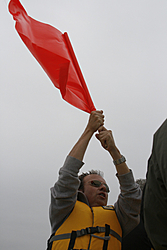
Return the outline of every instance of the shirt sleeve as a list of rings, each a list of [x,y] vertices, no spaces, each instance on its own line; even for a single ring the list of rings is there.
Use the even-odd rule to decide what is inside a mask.
[[[140,220],[140,209],[142,194],[142,192],[139,186],[134,180],[133,174],[131,170],[129,173],[122,175],[116,175],[119,181],[120,185],[120,193],[117,201],[114,205],[118,219],[122,228],[123,236],[124,237],[125,236],[133,229],[137,226]]]
[[[59,171],[59,176],[58,180],[55,184],[51,189],[51,202],[49,212],[52,233],[56,230],[65,217],[71,212],[74,206],[77,199],[77,193],[80,182],[78,176],[79,171],[81,167],[82,167],[84,163],[77,159],[73,157],[69,156],[68,155],[63,166]]]

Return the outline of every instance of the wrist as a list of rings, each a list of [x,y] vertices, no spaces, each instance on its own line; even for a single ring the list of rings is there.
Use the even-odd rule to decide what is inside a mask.
[[[116,160],[113,160],[114,165],[116,166],[126,162],[126,158],[122,155],[120,156],[122,157]]]
[[[84,133],[89,135],[91,136],[96,132],[94,130],[89,127],[86,127]]]
[[[122,156],[120,153],[120,152],[116,146],[111,150],[110,151],[110,155],[112,156],[113,160],[116,160],[121,158]]]

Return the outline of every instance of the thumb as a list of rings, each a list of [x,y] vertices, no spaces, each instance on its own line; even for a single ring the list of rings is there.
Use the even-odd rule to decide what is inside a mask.
[[[95,134],[96,137],[99,141],[99,134]]]
[[[100,126],[98,130],[99,133],[103,131],[104,131],[108,130],[103,126]]]

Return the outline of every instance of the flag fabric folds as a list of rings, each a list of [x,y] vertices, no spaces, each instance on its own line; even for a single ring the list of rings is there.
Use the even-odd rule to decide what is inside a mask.
[[[9,11],[13,16],[13,18],[16,22],[15,27],[20,37],[32,54],[36,59],[49,77],[56,88],[60,89],[61,94],[63,99],[72,105],[84,111],[89,113],[95,109],[95,108],[90,95],[86,84],[74,52],[67,33],[65,32],[64,34],[57,29],[52,26],[38,21],[30,17],[25,10],[19,1],[20,0],[11,0],[8,5]]]

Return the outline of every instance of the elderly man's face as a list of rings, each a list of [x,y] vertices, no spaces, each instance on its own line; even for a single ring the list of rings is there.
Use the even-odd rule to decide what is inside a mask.
[[[89,202],[90,207],[103,206],[107,205],[108,195],[105,184],[106,184],[105,180],[99,175],[95,174],[92,174],[85,176],[83,180],[84,188],[84,193],[86,196]],[[103,184],[99,187],[96,187],[91,185],[91,181],[94,181],[92,180],[97,180],[101,182]]]

